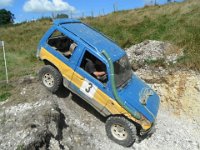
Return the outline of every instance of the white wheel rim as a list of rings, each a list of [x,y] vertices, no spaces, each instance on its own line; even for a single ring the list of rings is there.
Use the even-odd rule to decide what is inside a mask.
[[[116,124],[113,124],[111,127],[111,132],[114,137],[118,140],[125,140],[127,138],[128,134],[124,127],[120,125]]]
[[[45,75],[44,73],[42,80],[45,86],[49,88],[53,87],[54,83],[54,78],[50,73],[46,73]]]

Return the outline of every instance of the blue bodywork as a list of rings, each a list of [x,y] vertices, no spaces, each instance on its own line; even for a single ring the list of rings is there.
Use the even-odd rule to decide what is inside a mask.
[[[96,51],[100,53],[104,50],[108,53],[112,60],[115,61],[122,57],[126,53],[121,48],[109,39],[102,34],[101,34],[85,24],[81,23],[74,23],[73,25],[69,24],[66,24],[62,25],[63,27],[77,36],[86,43],[94,48],[95,48]]]
[[[59,19],[54,21],[54,25],[49,29],[41,40],[38,49],[37,55],[39,56],[40,49],[43,47],[47,49],[55,56],[78,73],[84,76],[90,80],[94,80],[90,75],[84,73],[82,69],[77,68],[77,66],[80,66],[81,61],[80,61],[83,57],[84,52],[87,50],[99,59],[104,63],[105,63],[107,68],[107,72],[110,72],[110,67],[107,60],[104,55],[101,54],[104,49],[108,54],[113,62],[113,63],[118,60],[122,58],[126,54],[124,50],[119,47],[118,45],[101,33],[97,31],[85,24],[80,22],[79,20],[67,19]],[[160,101],[158,95],[146,84],[143,81],[133,74],[132,78],[129,81],[127,85],[122,88],[118,88],[118,94],[121,99],[127,107],[135,110],[141,114],[151,122],[154,122],[157,115]],[[64,56],[60,54],[55,52],[46,42],[54,30],[58,30],[76,42],[78,46],[74,54],[68,61]],[[108,82],[106,86],[95,80],[93,83],[101,90],[114,100],[110,78],[108,75]],[[150,90],[150,94],[142,91],[146,90]],[[144,98],[144,104],[142,102]]]
[[[150,122],[154,122],[158,112],[159,103],[160,101],[158,96],[151,88],[135,75],[133,74],[132,78],[131,79],[127,85],[121,89],[118,89],[119,96],[130,109],[134,109],[143,114]],[[147,89],[152,91],[151,95],[149,95],[148,99],[145,104],[142,104],[141,101],[142,97],[146,95],[144,94],[148,94],[143,92],[145,90],[143,89]]]

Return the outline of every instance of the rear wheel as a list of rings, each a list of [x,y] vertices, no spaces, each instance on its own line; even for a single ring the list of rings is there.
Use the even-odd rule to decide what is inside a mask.
[[[109,117],[106,122],[106,128],[107,136],[112,140],[121,145],[126,147],[130,147],[135,141],[137,137],[137,131],[135,125],[131,122],[125,118],[123,117],[116,116],[112,117]]]
[[[57,92],[62,85],[62,76],[58,70],[52,66],[51,65],[47,65],[43,67],[39,72],[39,78],[42,83],[49,91],[53,93]]]

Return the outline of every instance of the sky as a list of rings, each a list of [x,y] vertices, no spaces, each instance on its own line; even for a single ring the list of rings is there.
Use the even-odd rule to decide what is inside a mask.
[[[114,6],[116,10],[125,10],[144,7],[145,5],[150,4],[150,3],[155,0],[0,0],[0,9],[5,9],[10,11],[14,14],[15,18],[15,23],[19,23],[20,22],[34,20],[43,17],[52,16],[52,14],[56,15],[57,14],[64,13],[69,15],[69,17],[75,18],[80,17],[91,16],[91,15],[95,16],[107,14],[114,11]],[[158,4],[165,4],[167,0],[156,0]],[[181,0],[175,0],[178,1],[183,1]]]

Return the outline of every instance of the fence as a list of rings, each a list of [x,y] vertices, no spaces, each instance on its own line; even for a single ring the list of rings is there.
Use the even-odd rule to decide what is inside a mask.
[[[0,49],[2,46],[3,52],[3,57],[5,69],[6,82],[8,83],[8,71],[7,66],[6,55],[5,50],[4,41],[0,41]]]

